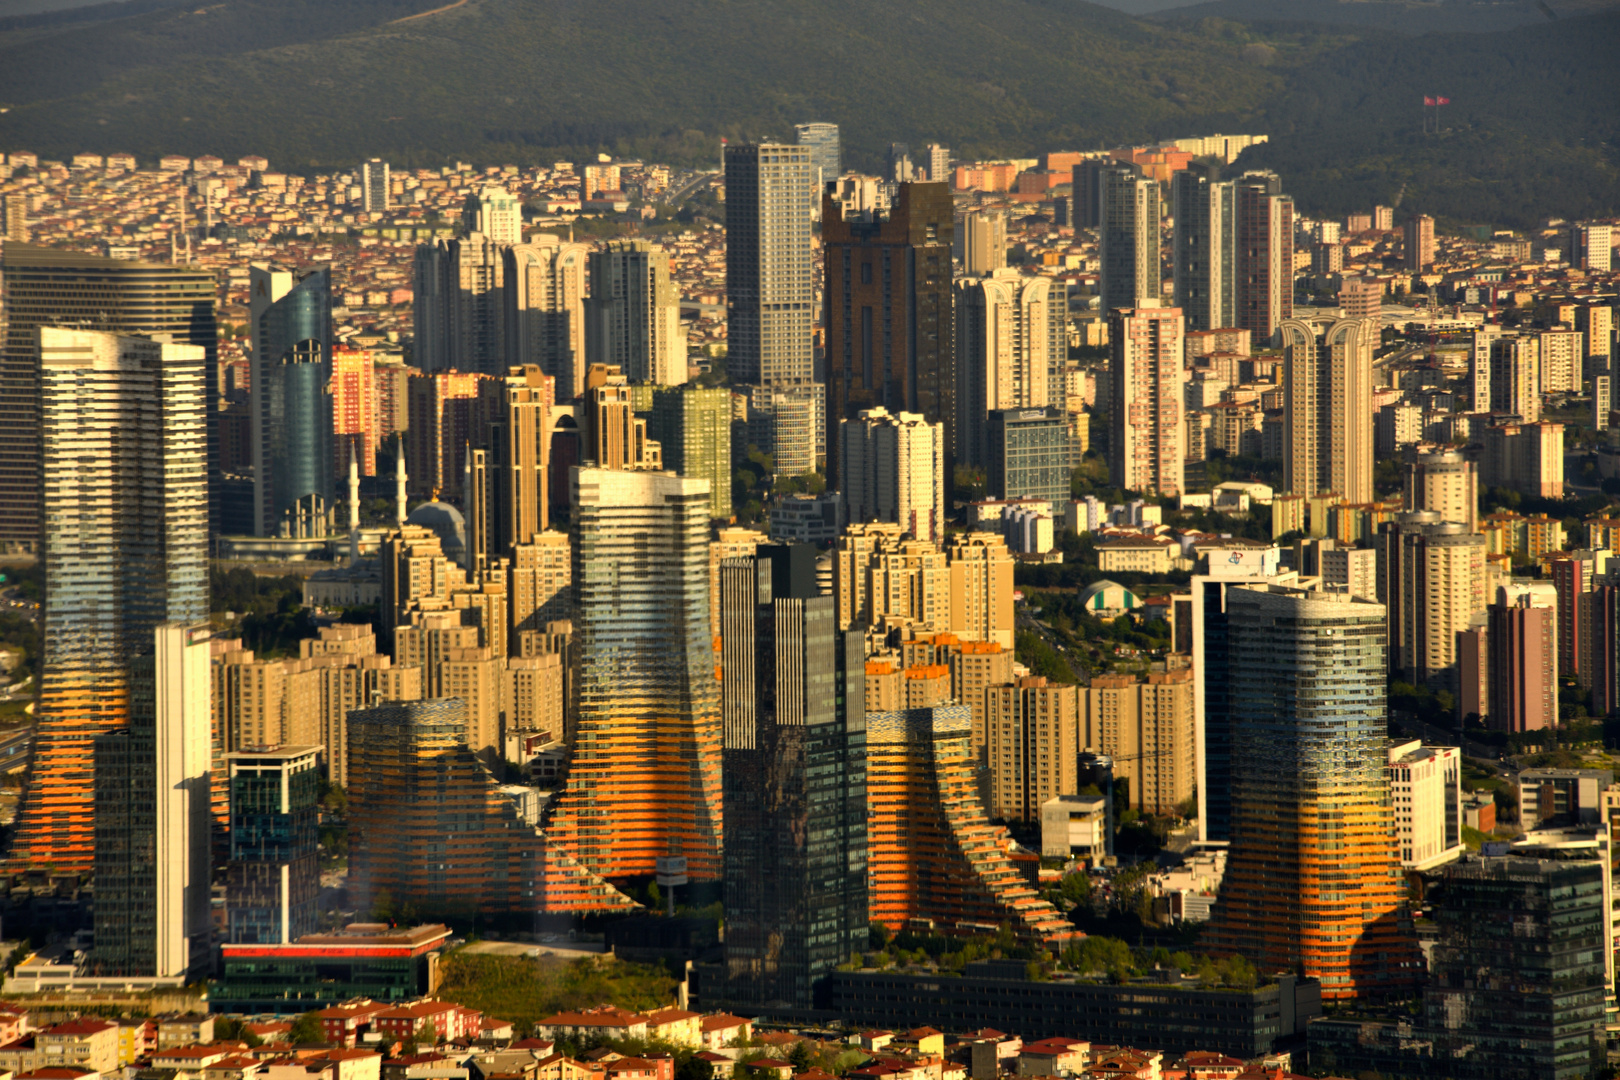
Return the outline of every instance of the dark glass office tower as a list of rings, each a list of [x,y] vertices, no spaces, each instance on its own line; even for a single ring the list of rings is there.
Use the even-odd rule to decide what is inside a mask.
[[[318,930],[318,852],[319,746],[265,748],[228,754],[230,809],[230,860],[227,867],[227,944],[285,944]]]
[[[724,858],[726,1000],[740,1007],[810,1007],[814,983],[864,945],[867,929],[864,654],[860,635],[837,632],[835,598],[819,593],[813,546],[761,547],[757,557],[726,559],[721,568],[723,776],[727,831]]]
[[[217,488],[218,469],[217,402],[217,331],[215,315],[216,276],[207,269],[103,258],[8,241],[0,258],[0,301],[3,305],[3,335],[0,339],[0,508],[0,551],[33,550],[40,541],[42,496],[40,477],[40,390],[36,354],[36,331],[43,326],[57,326],[133,335],[168,333],[174,343],[203,346],[206,356],[204,367],[210,492]],[[210,496],[210,521],[217,521],[214,497]]]
[[[330,396],[325,389],[331,373],[332,320],[329,269],[323,268],[300,272],[266,264],[250,265],[250,314],[253,349],[252,374],[251,450],[255,482],[255,535],[278,536],[286,516],[312,495],[332,503],[332,433]]]

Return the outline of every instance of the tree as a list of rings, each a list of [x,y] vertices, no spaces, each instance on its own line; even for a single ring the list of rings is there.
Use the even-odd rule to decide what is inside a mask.
[[[302,1013],[294,1022],[287,1036],[288,1041],[295,1044],[324,1042],[325,1033],[317,1011]]]

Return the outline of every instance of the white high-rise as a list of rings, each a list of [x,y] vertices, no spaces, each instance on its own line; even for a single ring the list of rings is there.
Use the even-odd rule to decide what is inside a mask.
[[[811,227],[812,164],[810,147],[771,143],[732,145],[725,148],[728,338],[728,370],[734,383],[772,386],[809,384],[814,377],[813,322],[816,317]]]
[[[671,278],[669,254],[661,246],[641,240],[612,241],[601,250],[591,253],[588,260],[591,294],[584,304],[588,326],[585,336],[587,364],[616,364],[631,382],[674,386],[687,382],[686,335],[680,320],[678,287]]]
[[[1066,296],[1048,277],[1025,277],[1005,268],[985,277],[965,277],[955,281],[955,329],[957,461],[980,468],[989,465],[988,414],[992,410],[1063,405],[1065,398],[1062,372],[1066,354],[1064,327]]]
[[[518,200],[500,186],[490,185],[468,196],[463,211],[463,224],[467,231],[483,234],[497,245],[506,246],[518,244],[522,242],[522,207]]]
[[[1346,503],[1366,503],[1374,500],[1374,469],[1373,355],[1380,339],[1378,320],[1342,319],[1325,326],[1291,318],[1279,324],[1284,350],[1284,490],[1299,495],[1335,492]]]
[[[585,294],[588,248],[585,244],[564,241],[554,234],[539,234],[505,251],[505,317],[508,366],[537,365],[554,379],[557,401],[576,398],[584,393],[585,359]]]
[[[363,163],[360,170],[361,176],[362,208],[367,213],[385,213],[391,206],[390,168],[387,162],[376,158],[372,158]]]
[[[847,522],[855,524],[878,521],[896,523],[919,540],[943,540],[945,523],[944,480],[944,425],[928,423],[922,415],[909,413],[892,414],[882,407],[862,411],[856,419],[839,422],[839,469]]]
[[[1111,422],[1111,483],[1130,492],[1172,495],[1185,491],[1183,476],[1182,384],[1180,379],[1185,323],[1180,309],[1163,307],[1155,299],[1129,309],[1114,309],[1109,312]]]

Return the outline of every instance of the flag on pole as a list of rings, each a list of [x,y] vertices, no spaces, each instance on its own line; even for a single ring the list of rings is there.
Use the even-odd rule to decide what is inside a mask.
[[[1451,100],[1447,97],[1437,97],[1435,100],[1435,105],[1440,106],[1451,104]]]
[[[1423,100],[1424,106],[1433,106],[1437,105],[1437,101],[1435,97],[1425,96]]]

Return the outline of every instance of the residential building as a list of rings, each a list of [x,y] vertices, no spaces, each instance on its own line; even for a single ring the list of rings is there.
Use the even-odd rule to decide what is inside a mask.
[[[626,378],[618,368],[610,366],[592,366],[587,374],[586,388],[582,403],[583,421],[580,434],[580,460],[585,466],[611,470],[662,469],[661,447],[648,437],[647,421],[636,416],[634,394]]]
[[[1575,223],[1569,226],[1569,248],[1567,260],[1571,266],[1590,271],[1606,272],[1612,269],[1613,227],[1612,223]]]
[[[390,165],[382,159],[373,158],[361,163],[360,174],[362,199],[361,208],[365,213],[372,214],[386,213],[391,207]]]
[[[1155,299],[1133,308],[1112,310],[1109,314],[1111,443],[1109,456],[1112,484],[1127,491],[1163,495],[1180,495],[1184,490],[1181,386],[1185,323],[1181,308],[1161,308]]]
[[[723,387],[680,386],[656,389],[653,393],[653,407],[648,423],[648,434],[660,444],[664,467],[687,479],[706,479],[710,486],[710,517],[728,522],[732,517],[731,422],[730,392]]]
[[[1237,249],[1236,327],[1250,330],[1257,339],[1272,339],[1284,323],[1293,318],[1294,274],[1294,207],[1292,198],[1282,193],[1277,174],[1261,171],[1249,171],[1236,181]]]
[[[1053,797],[1076,794],[1075,765],[1079,748],[1078,741],[1079,689],[1070,685],[1049,685],[1045,677],[1025,676],[1010,684],[985,689],[985,747],[990,777],[989,813],[994,818],[1028,824],[1040,821],[1042,806]]]
[[[1502,487],[1540,498],[1561,499],[1564,494],[1564,426],[1559,423],[1544,421],[1537,423],[1518,423],[1498,424],[1486,428],[1483,433],[1483,454],[1480,460],[1480,482],[1485,488]]]
[[[669,256],[662,246],[642,240],[612,241],[589,255],[590,296],[585,300],[587,364],[617,365],[632,382],[676,386],[688,381],[686,334],[680,320],[679,289],[671,278]]]
[[[1385,614],[1381,605],[1343,594],[1311,593],[1281,585],[1243,585],[1227,591],[1228,675],[1233,711],[1244,719],[1230,734],[1231,842],[1223,885],[1206,939],[1211,947],[1237,951],[1264,967],[1298,971],[1322,981],[1322,997],[1341,1000],[1386,993],[1413,984],[1420,955],[1399,925],[1402,893],[1387,774]]]
[[[928,424],[943,424],[946,459],[953,457],[956,433],[951,254],[954,220],[949,188],[941,183],[901,183],[888,213],[846,210],[829,196],[824,202],[822,233],[825,273],[823,324],[827,360],[826,443],[830,446],[839,424],[875,408],[920,415]],[[828,485],[842,487],[841,465],[829,450]],[[732,357],[737,347],[735,326],[730,332]]]
[[[1408,681],[1457,694],[1460,687],[1458,636],[1487,605],[1486,537],[1468,531],[1465,525],[1438,521],[1434,512],[1402,513],[1381,528],[1379,560],[1380,594],[1389,619],[1387,642],[1390,669]]]
[[[208,625],[168,623],[153,628],[150,650],[132,661],[130,673],[129,729],[101,735],[95,742],[94,838],[95,942],[89,965],[96,975],[153,978],[178,986],[211,970],[213,925],[209,904],[210,868],[209,773],[211,744]]]
[[[497,185],[486,185],[476,192],[468,194],[463,210],[463,228],[465,232],[483,234],[497,246],[505,247],[522,243],[522,206],[507,190]]]
[[[902,412],[894,415],[880,405],[838,423],[838,452],[845,520],[850,523],[889,522],[898,524],[915,539],[936,541],[943,538],[945,526],[946,432],[943,424],[929,422],[921,414]]]
[[[998,270],[1006,267],[1006,215],[1004,211],[991,209],[978,209],[967,212],[956,219],[961,251],[960,256],[962,274],[971,277],[984,277],[992,275]],[[930,175],[930,180],[940,179]]]
[[[8,850],[10,865],[80,873],[92,871],[94,850],[95,739],[131,725],[133,662],[154,647],[153,633],[165,623],[202,624],[208,619],[208,499],[205,349],[88,330],[37,329],[39,463],[45,531],[41,558],[44,580],[34,744]]]
[[[1367,503],[1373,501],[1373,354],[1380,340],[1380,327],[1375,321],[1342,319],[1325,326],[1289,318],[1278,326],[1284,348],[1284,488],[1295,494],[1337,493],[1346,503]]]
[[[1234,182],[1219,182],[1217,171],[1193,166],[1175,173],[1171,181],[1172,214],[1174,222],[1172,257],[1173,305],[1183,312],[1188,330],[1206,331],[1236,326],[1237,250],[1236,223],[1237,215],[1236,188]]]
[[[1433,747],[1417,741],[1389,745],[1388,770],[1401,863],[1407,870],[1428,870],[1458,858],[1463,852],[1461,800],[1461,750],[1456,747]]]
[[[564,619],[571,613],[572,597],[571,546],[568,534],[549,530],[534,536],[532,542],[516,546],[508,569],[507,588],[507,607],[509,622],[507,637],[509,653],[523,655],[524,634],[543,634],[550,624]]]
[[[1161,295],[1160,260],[1160,189],[1157,182],[1141,175],[1140,168],[1114,167],[1100,171],[1099,249],[1101,264],[1101,304],[1103,311],[1139,308],[1143,299],[1159,299]]]
[[[219,467],[217,416],[217,331],[215,315],[216,275],[211,269],[103,258],[25,244],[11,239],[0,254],[0,290],[5,296],[4,338],[0,340],[0,507],[0,552],[38,552],[42,537],[45,490],[41,482],[43,368],[38,365],[38,330],[43,327],[92,327],[107,333],[131,335],[166,334],[174,344],[201,347],[205,358],[202,389],[207,459],[204,493],[211,527],[218,522],[217,487]]]
[[[594,873],[613,881],[650,874],[661,856],[684,856],[692,879],[713,881],[721,876],[721,731],[709,609],[710,501],[707,481],[654,473],[582,468],[574,470],[573,568],[572,757],[565,788],[547,815],[547,832],[566,853]],[[641,751],[652,740],[662,748],[655,758]]]
[[[989,412],[987,438],[987,491],[991,498],[1004,500],[1037,499],[1055,503],[1067,499],[1071,492],[1072,463],[1067,416],[1061,409],[1046,407],[1025,409],[1000,409]]]
[[[1178,805],[1195,796],[1197,742],[1193,672],[1186,668],[1178,671],[1149,673],[1143,680],[1131,675],[1097,674],[1082,695],[1079,734],[1080,750],[1112,758],[1116,783],[1126,784],[1130,806],[1145,814],[1178,815]]]
[[[839,630],[858,627],[913,624],[921,631],[947,632],[950,619],[950,571],[945,555],[934,542],[908,538],[903,527],[892,523],[850,524],[839,538],[834,553],[834,578],[839,607]]]
[[[504,364],[510,367],[535,366],[554,379],[556,400],[573,400],[584,394],[586,367],[586,304],[588,244],[571,242],[553,234],[535,234],[528,242],[504,250],[504,339],[506,350]]]
[[[950,537],[944,542],[949,588],[948,632],[963,642],[992,642],[1007,650],[1014,647],[1014,561],[1004,538],[995,534],[975,531]]]
[[[556,380],[535,365],[509,368],[501,388],[498,415],[490,419],[485,428],[488,451],[488,492],[489,539],[483,554],[487,561],[503,557],[513,561],[518,547],[531,544],[550,526],[552,437],[556,410],[555,393]]]
[[[813,377],[812,329],[814,300],[810,201],[813,181],[810,147],[766,143],[727,145],[724,149],[726,197],[726,282],[728,341],[727,364],[733,383],[773,386],[807,384]],[[824,224],[823,245],[829,245],[831,224]]]
[[[474,232],[458,237],[441,239],[417,248],[413,266],[413,318],[416,366],[429,373],[446,370],[494,375],[502,374],[510,363],[507,339],[507,296],[506,263],[510,251],[485,233]]]
[[[480,444],[487,419],[483,387],[486,377],[480,374],[444,370],[433,372],[412,372],[407,383],[408,432],[403,439],[411,493],[429,498],[435,494],[460,501],[468,451],[475,442]]]
[[[1408,272],[1420,273],[1433,267],[1435,259],[1434,219],[1427,215],[1417,214],[1408,218],[1404,226],[1403,265]]]
[[[1559,590],[1547,582],[1501,585],[1487,610],[1486,665],[1488,693],[1486,723],[1493,729],[1512,733],[1553,728],[1558,725],[1558,697],[1561,653],[1557,629],[1563,607]]]
[[[1543,330],[1535,336],[1538,346],[1542,393],[1581,393],[1585,385],[1584,335],[1579,331],[1566,328]]]
[[[763,546],[754,557],[729,559],[721,565],[721,649],[725,833],[724,866],[726,999],[738,1005],[809,1007],[815,983],[863,947],[867,926],[864,658],[863,635],[836,631],[836,597],[822,594],[816,580],[814,547]]]
[[[1413,448],[1405,456],[1405,507],[1407,511],[1431,511],[1438,515],[1438,520],[1466,525],[1468,533],[1477,531],[1479,522],[1478,473],[1475,464],[1460,450],[1437,448]]]
[[[1338,295],[1342,316],[1351,319],[1368,319],[1381,320],[1383,285],[1376,278],[1358,277],[1345,277],[1342,282]],[[1339,250],[1335,244],[1334,250]]]
[[[374,356],[371,351],[338,344],[331,349],[331,380],[330,384],[332,427],[331,449],[334,469],[347,473],[351,461],[355,462],[359,473],[368,477],[376,475],[376,453],[382,432],[378,414],[378,391]]]
[[[1489,345],[1489,366],[1490,408],[1492,412],[1511,414],[1524,423],[1537,422],[1541,416],[1542,374],[1540,360],[1540,340],[1535,334],[1494,338]]]
[[[34,1036],[40,1068],[68,1068],[86,1070],[95,1074],[107,1075],[117,1071],[118,1023],[88,1016],[59,1023],[39,1031]]]
[[[226,869],[226,944],[287,944],[318,930],[320,748],[315,746],[270,746],[228,753],[230,808],[230,859]]]
[[[1044,277],[1022,277],[1015,271],[1003,270],[978,277],[959,277],[955,284],[956,415],[954,455],[959,464],[986,468],[989,454],[986,438],[989,413],[993,410],[1067,405],[1062,373],[1066,357],[1065,315],[1066,301],[1063,291]]]

